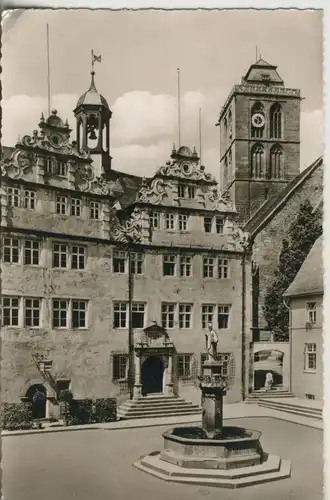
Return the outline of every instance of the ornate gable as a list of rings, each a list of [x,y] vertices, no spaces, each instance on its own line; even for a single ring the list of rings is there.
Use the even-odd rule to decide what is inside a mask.
[[[179,207],[222,212],[234,212],[234,209],[229,199],[221,196],[219,187],[215,178],[210,174],[205,171],[205,167],[199,164],[199,158],[195,150],[192,152],[188,147],[182,146],[177,150],[173,149],[171,157],[172,161],[168,161],[165,165],[160,167],[152,179],[143,179],[141,188],[138,192],[136,202],[143,204],[160,205],[166,207]],[[181,195],[185,190],[189,190],[187,197]]]

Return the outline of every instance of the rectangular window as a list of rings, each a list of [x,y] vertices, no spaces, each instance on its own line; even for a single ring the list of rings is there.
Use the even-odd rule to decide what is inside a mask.
[[[32,298],[28,298],[24,299],[24,323],[26,327],[39,327],[40,325],[40,306],[41,302],[40,299]]]
[[[67,164],[64,162],[58,161],[56,165],[57,175],[65,177],[66,175],[67,177]]]
[[[163,275],[166,276],[175,276],[176,274],[176,255],[164,255],[163,258]]]
[[[194,199],[195,197],[195,187],[189,186],[188,189],[188,198],[190,199]]]
[[[86,328],[87,301],[83,300],[72,300],[72,318],[71,316],[72,324],[72,328]]]
[[[314,343],[306,343],[305,346],[305,360],[304,369],[307,371],[316,371],[316,344]]]
[[[203,276],[206,277],[214,277],[214,258],[212,257],[204,257],[203,260]]]
[[[112,377],[113,381],[122,380],[126,380],[128,376],[128,355],[125,353],[120,353],[116,354],[112,354]]]
[[[2,308],[3,322],[3,326],[19,326],[19,297],[2,297]]]
[[[179,230],[181,231],[185,231],[187,230],[188,220],[188,215],[184,214],[179,214]]]
[[[72,245],[71,266],[72,269],[84,269],[85,267],[85,247],[81,246]]]
[[[53,302],[53,308],[52,312],[53,316],[52,315],[53,323],[53,328],[67,328],[68,326],[68,315],[69,301],[65,299],[54,299]]]
[[[53,170],[53,159],[48,158],[46,159],[45,160],[45,169],[47,173],[52,174]]]
[[[315,324],[316,322],[316,302],[311,302],[307,303],[308,318],[308,322],[312,324]]]
[[[36,191],[26,190],[24,192],[24,208],[26,209],[30,209],[34,210],[36,207]]]
[[[127,314],[128,304],[125,302],[115,302],[114,305],[114,328],[127,328],[128,324],[127,318]]]
[[[192,324],[192,304],[179,304],[179,327],[180,329],[184,329],[191,328]]]
[[[24,264],[27,265],[39,265],[40,251],[40,242],[36,240],[25,240],[24,243]]]
[[[187,277],[192,275],[192,259],[190,256],[180,255],[180,276],[183,277]]]
[[[215,306],[210,304],[205,304],[203,305],[202,306],[202,328],[205,329],[207,328],[209,323],[213,326],[214,322],[214,314]]]
[[[58,268],[65,268],[67,267],[68,255],[68,246],[69,245],[65,244],[54,243],[53,246],[53,267]]]
[[[229,278],[229,260],[227,259],[218,259],[218,275],[219,279],[225,279]]]
[[[19,207],[19,190],[20,189],[16,188],[7,187],[7,206],[10,207]]]
[[[132,306],[132,328],[144,328],[145,320],[144,322],[145,314],[145,304],[143,303],[133,303]]]
[[[179,185],[178,188],[178,197],[181,198],[185,198],[186,188],[185,186],[181,185]]]
[[[81,216],[81,199],[77,198],[72,198],[71,201],[71,215],[79,217]]]
[[[151,221],[152,223],[152,227],[155,229],[160,229],[160,213],[158,212],[153,212]]]
[[[223,234],[224,228],[224,219],[220,217],[216,217],[216,232],[219,234]]]
[[[204,217],[204,230],[207,234],[208,233],[212,232],[212,218],[210,217]]]
[[[113,272],[118,273],[125,273],[126,271],[126,263],[127,257],[126,252],[122,251],[114,251],[113,254]]]
[[[94,201],[90,201],[90,218],[96,220],[98,220],[100,217],[100,207],[99,202]]]
[[[230,310],[230,306],[226,305],[219,305],[218,308],[218,328],[221,329],[227,329],[229,324],[229,318]]]
[[[57,214],[66,215],[67,213],[67,208],[68,202],[67,197],[63,196],[57,196],[56,199],[56,212]]]
[[[190,354],[179,354],[177,358],[177,362],[178,376],[180,378],[191,378],[192,374],[192,355]]]
[[[175,219],[174,214],[168,213],[166,214],[165,215],[165,225],[166,229],[174,229]]]
[[[163,328],[174,328],[175,316],[176,304],[172,303],[162,303],[162,324]]]
[[[3,260],[4,262],[13,263],[18,263],[19,261],[19,239],[17,238],[3,238]]]
[[[143,254],[139,253],[132,253],[131,256],[131,273],[140,275],[142,274]]]

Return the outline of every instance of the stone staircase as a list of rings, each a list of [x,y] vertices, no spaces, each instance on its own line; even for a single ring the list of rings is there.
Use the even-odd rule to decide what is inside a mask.
[[[278,400],[275,398],[268,398],[265,397],[258,400],[258,404],[259,406],[279,411],[301,416],[318,420],[323,420],[323,415],[322,408],[315,405],[308,400],[301,400],[297,401],[298,398],[289,399],[285,400]]]
[[[198,418],[201,414],[201,408],[197,405],[180,397],[172,396],[166,396],[157,394],[155,395],[150,395],[126,401],[117,409],[117,416],[121,419],[152,418],[191,415],[195,414]]]
[[[277,390],[266,392],[261,390],[259,391],[254,391],[250,393],[248,397],[244,400],[244,402],[249,404],[250,403],[258,404],[260,400],[267,398],[267,400],[269,399],[286,398],[291,398],[295,396],[290,392],[284,389],[282,390],[279,389]]]

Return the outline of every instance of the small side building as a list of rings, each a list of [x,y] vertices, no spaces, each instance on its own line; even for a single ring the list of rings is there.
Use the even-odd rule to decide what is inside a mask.
[[[284,298],[290,308],[290,324],[292,344],[291,349],[291,389],[296,397],[323,400],[323,361],[322,357],[323,351],[323,271],[322,258],[323,240],[321,236],[315,243],[302,266],[296,277],[284,294]]]

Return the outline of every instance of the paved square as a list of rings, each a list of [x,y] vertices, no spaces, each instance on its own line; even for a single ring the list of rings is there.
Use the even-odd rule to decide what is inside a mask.
[[[126,430],[97,430],[8,437],[3,439],[3,483],[5,500],[68,500],[72,499],[87,500],[127,500],[132,497],[148,499],[166,500],[170,498],[184,500],[201,498],[206,495],[209,499],[234,500],[321,500],[323,484],[322,469],[322,447],[323,431],[271,418],[247,418],[227,420],[225,425],[238,425],[262,431],[261,442],[265,451],[292,460],[292,475],[290,479],[251,487],[241,490],[227,490],[169,483],[157,479],[134,468],[131,463],[141,455],[163,448],[161,433],[168,427],[157,427]]]

